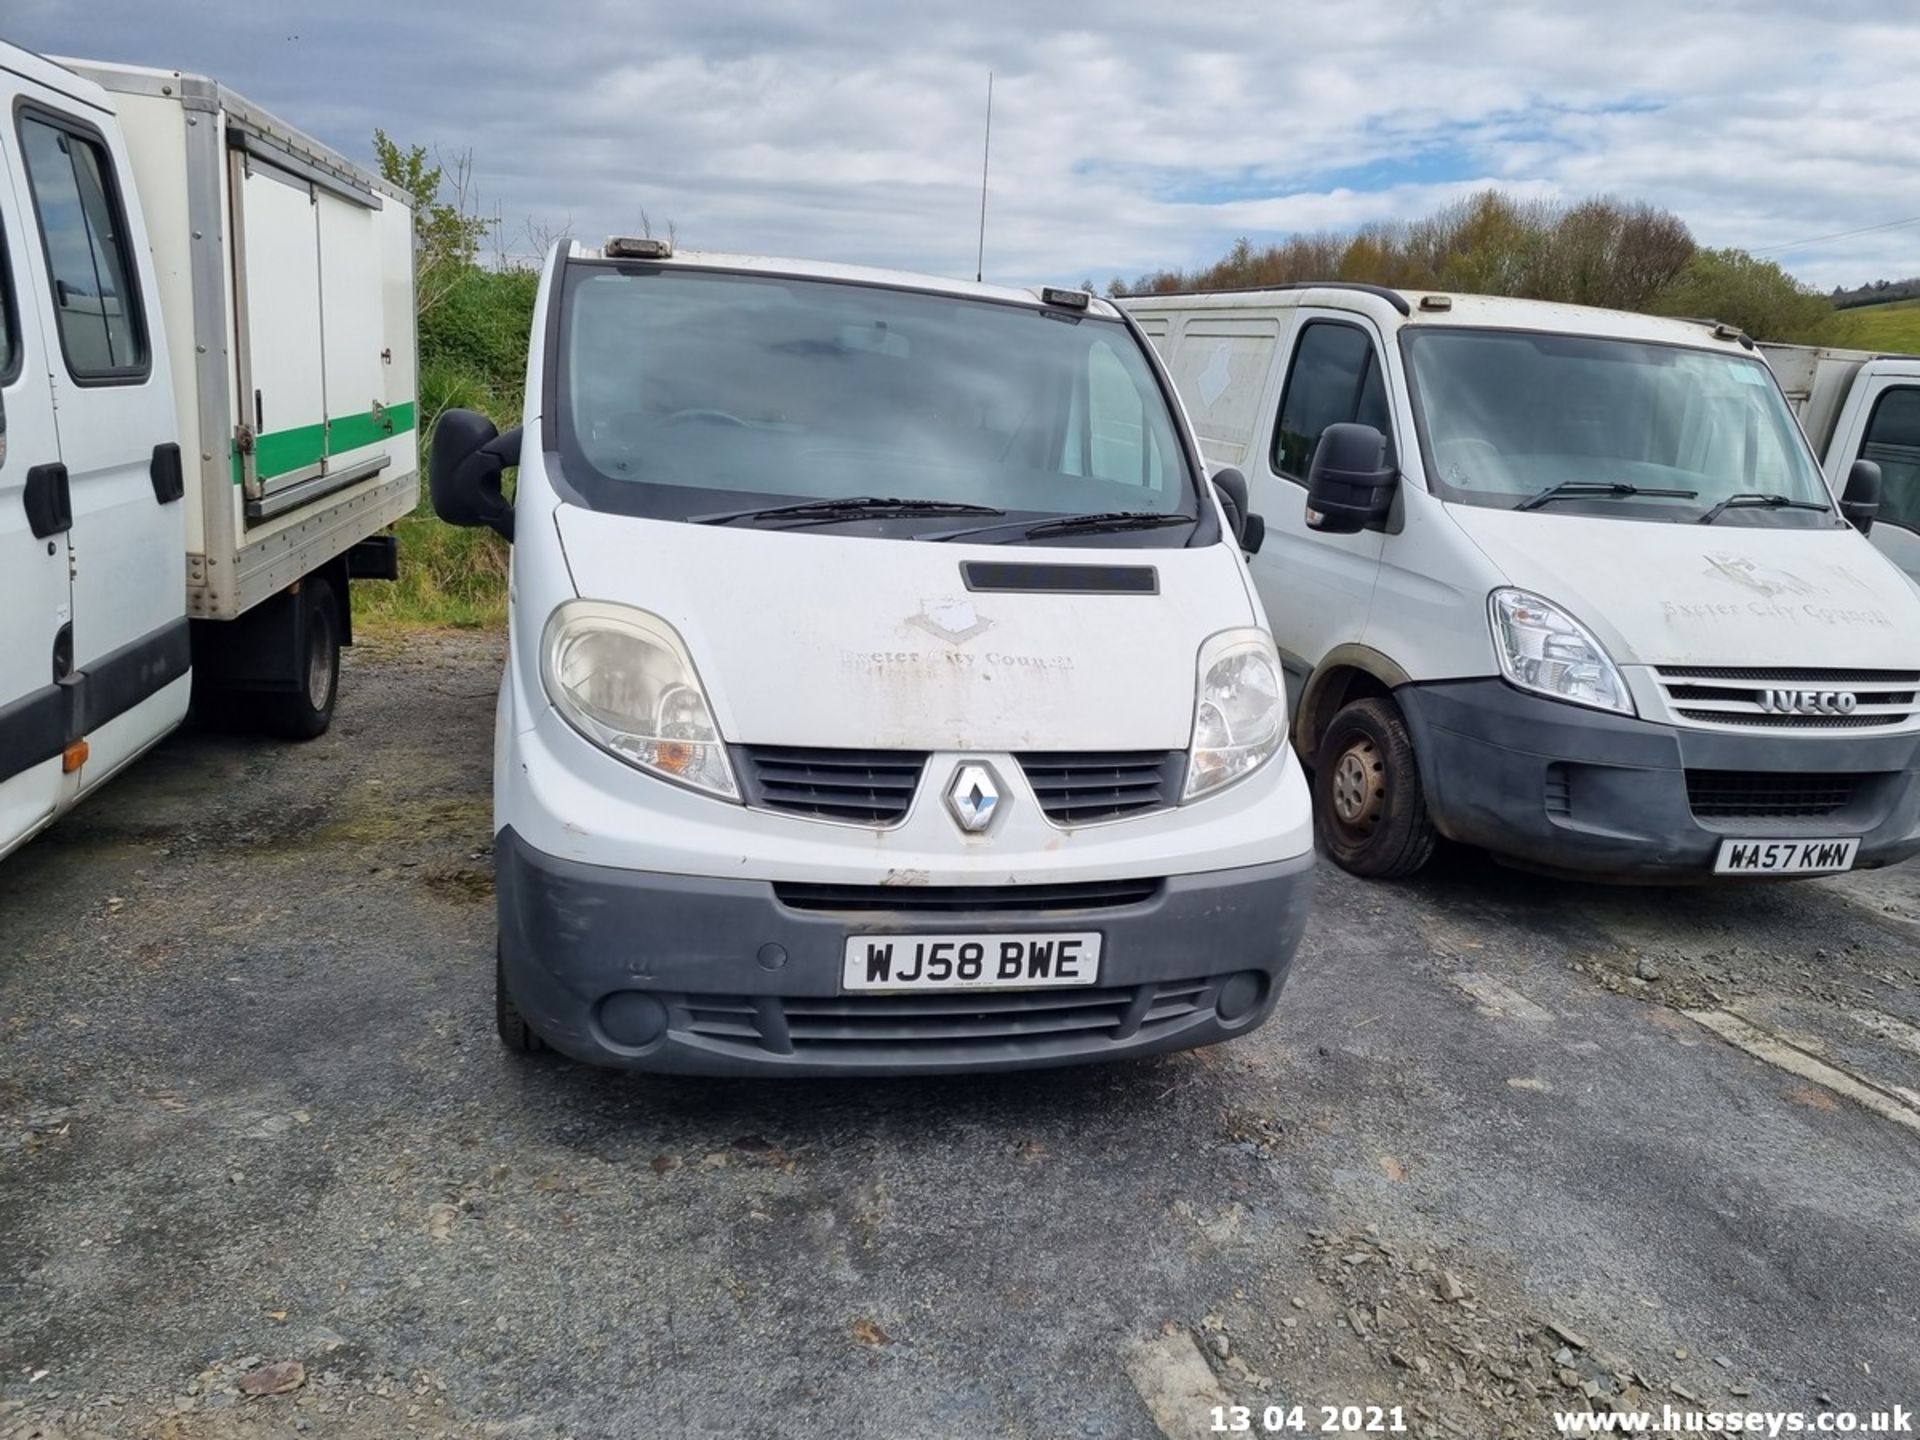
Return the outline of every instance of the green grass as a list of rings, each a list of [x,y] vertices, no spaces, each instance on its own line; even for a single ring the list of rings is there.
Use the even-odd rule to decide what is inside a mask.
[[[409,628],[487,628],[504,626],[506,618],[508,545],[490,530],[453,527],[437,519],[424,499],[418,507],[394,526],[400,548],[399,579],[391,582],[357,582],[352,588],[355,625],[373,631]]]
[[[1835,323],[1835,343],[1841,346],[1881,351],[1920,354],[1920,300],[1911,299],[1848,309],[1838,312]]]

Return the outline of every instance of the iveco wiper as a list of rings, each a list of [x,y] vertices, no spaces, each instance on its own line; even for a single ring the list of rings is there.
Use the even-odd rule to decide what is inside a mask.
[[[1195,517],[1188,514],[1151,511],[1113,511],[1061,516],[1033,522],[1014,521],[1006,524],[975,527],[920,537],[927,540],[944,541],[967,538],[1018,529],[1022,538],[1037,538],[1041,536],[1106,532],[1150,528],[1177,524],[1194,523]]]
[[[844,519],[913,516],[971,515],[1000,516],[1007,512],[994,507],[954,501],[867,496],[854,496],[732,511],[689,517],[691,524],[723,525],[738,520],[788,519],[797,524],[826,523]]]
[[[1566,481],[1549,487],[1534,494],[1513,507],[1517,511],[1533,510],[1562,499],[1577,499],[1623,497],[1696,498],[1698,491],[1663,488],[1646,488],[1623,482]]]
[[[1701,515],[1696,523],[1711,524],[1730,507],[1795,508],[1827,512],[1829,507],[1822,503],[1799,500],[1779,494],[1742,492],[1731,495],[1715,504]]]

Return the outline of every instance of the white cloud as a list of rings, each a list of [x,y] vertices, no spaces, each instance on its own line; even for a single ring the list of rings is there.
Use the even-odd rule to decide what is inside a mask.
[[[771,0],[692,7],[594,1],[550,10],[493,0],[408,7],[340,0],[321,10],[283,0],[228,10],[150,0],[17,0],[10,35],[40,48],[207,70],[344,148],[364,155],[371,128],[474,153],[478,183],[518,232],[520,216],[573,223],[588,238],[671,217],[686,243],[970,273],[977,219],[981,109],[987,69],[997,72],[987,269],[1008,280],[1099,278],[1212,259],[1232,238],[1419,215],[1486,182],[1548,198],[1606,192],[1675,209],[1705,244],[1765,247],[1920,214],[1920,129],[1913,125],[1912,76],[1920,72],[1920,14],[1873,3],[1683,6],[1667,0],[1555,0],[1522,8],[1480,0],[1194,7],[1121,0],[1095,8],[988,1],[966,7],[917,7],[874,0],[803,10]],[[1822,286],[1920,272],[1920,225],[1823,243],[1779,257]]]

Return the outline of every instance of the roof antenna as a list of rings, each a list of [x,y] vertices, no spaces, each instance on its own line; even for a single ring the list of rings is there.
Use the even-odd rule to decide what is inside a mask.
[[[993,75],[990,69],[988,77],[982,175],[979,235],[979,243],[977,255],[976,282],[981,282],[983,278],[984,244],[987,210],[987,188],[990,153]]]

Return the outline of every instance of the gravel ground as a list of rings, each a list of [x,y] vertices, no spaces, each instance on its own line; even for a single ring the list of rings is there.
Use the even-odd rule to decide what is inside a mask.
[[[1416,884],[1380,887],[1325,872],[1317,914],[1276,1020],[1233,1045],[1156,1061],[995,1079],[782,1084],[669,1081],[514,1060],[493,1039],[489,775],[498,636],[421,636],[352,652],[334,732],[305,748],[189,731],[0,867],[0,1436],[903,1436],[1200,1436],[1213,1403],[1400,1405],[1415,1435],[1551,1434],[1549,1410],[1592,1402],[1802,1409],[1912,1406],[1920,1390],[1920,875],[1915,869],[1743,891],[1609,890],[1536,880],[1454,856]]]

